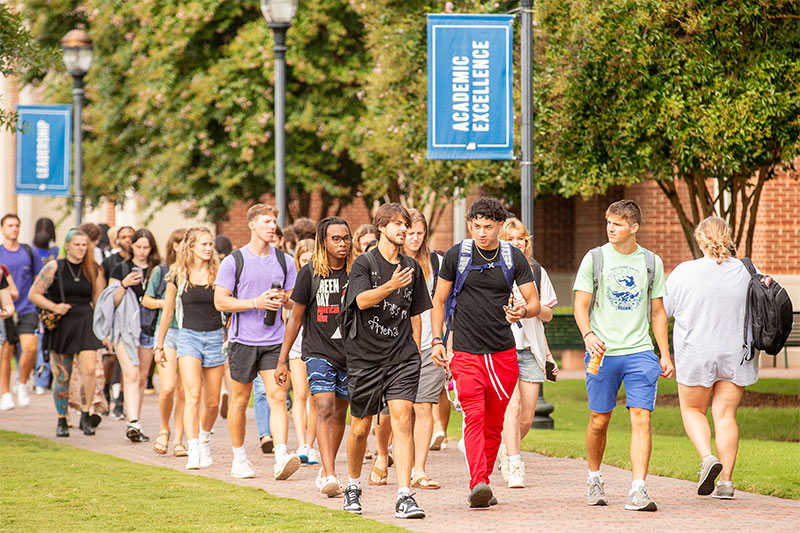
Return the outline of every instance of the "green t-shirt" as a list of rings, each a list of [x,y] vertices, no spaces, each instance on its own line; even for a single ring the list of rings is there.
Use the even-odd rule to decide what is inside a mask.
[[[648,278],[643,249],[639,245],[633,254],[625,255],[617,252],[609,242],[601,247],[603,255],[603,271],[599,284],[595,307],[591,313],[590,323],[592,330],[606,345],[606,355],[615,356],[631,354],[653,349],[653,343],[649,333],[648,307],[646,300],[648,289]],[[572,290],[593,293],[593,264],[591,253],[587,253],[582,261]],[[666,295],[666,290],[663,263],[660,257],[656,255],[655,273],[651,299],[662,298]]]
[[[161,268],[156,268],[148,281],[148,285],[145,294],[153,298],[160,299],[155,295],[161,281]],[[178,328],[177,319],[177,315],[175,312],[169,328]],[[163,313],[159,309],[157,323],[160,323],[161,313]],[[160,298],[163,299],[163,294]]]

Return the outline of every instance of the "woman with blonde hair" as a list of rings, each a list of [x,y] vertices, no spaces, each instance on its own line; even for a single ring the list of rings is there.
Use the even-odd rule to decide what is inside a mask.
[[[750,339],[743,343],[743,328],[750,275],[742,261],[735,259],[736,250],[729,225],[720,217],[712,216],[703,220],[695,230],[694,237],[703,254],[702,258],[681,263],[672,272],[666,282],[667,292],[664,302],[667,313],[675,318],[673,336],[676,376],[684,428],[702,460],[697,491],[699,495],[713,494],[717,499],[732,499],[734,494],[732,475],[738,449],[738,430],[736,415],[745,388],[758,380],[758,354],[748,360]],[[710,398],[718,458],[712,452],[710,427],[706,414]],[[721,480],[714,486],[718,474]]]
[[[208,468],[213,463],[210,446],[211,430],[218,414],[220,392],[224,368],[223,342],[224,334],[220,314],[215,308],[213,299],[215,282],[219,264],[214,248],[214,239],[211,231],[203,227],[193,227],[187,231],[178,257],[167,275],[168,282],[164,298],[165,302],[155,350],[156,362],[163,367],[168,363],[164,348],[171,319],[176,316],[179,329],[177,344],[177,362],[185,393],[184,424],[189,446],[186,469]],[[202,411],[198,419],[201,396],[205,399]]]
[[[159,371],[160,384],[159,405],[161,428],[152,448],[158,454],[166,454],[170,437],[170,420],[174,404],[175,428],[173,448],[175,456],[185,456],[189,453],[182,443],[184,430],[183,413],[185,399],[177,362],[177,342],[179,331],[176,317],[173,317],[164,340],[164,354],[166,361]],[[144,307],[158,311],[158,327],[165,304],[164,296],[167,285],[168,269],[175,264],[187,231],[184,227],[171,232],[166,245],[166,262],[152,273],[142,303]]]
[[[374,225],[370,224],[362,224],[357,229],[353,236],[353,249],[356,256],[360,255],[367,251],[368,244],[378,240],[378,232]]]
[[[519,375],[518,381],[506,410],[502,435],[503,439],[498,455],[502,474],[509,488],[525,488],[525,466],[520,457],[520,443],[529,430],[533,419],[540,385],[544,380],[547,363],[555,364],[545,337],[544,324],[552,319],[553,314],[552,309],[557,303],[557,296],[547,273],[532,256],[532,239],[525,225],[517,217],[506,220],[499,234],[499,239],[509,241],[512,246],[522,250],[532,267],[541,306],[541,313],[535,318],[523,319],[518,322],[519,326],[512,325],[511,329],[514,336],[518,355]],[[516,301],[522,300],[522,295],[515,283],[513,296]]]

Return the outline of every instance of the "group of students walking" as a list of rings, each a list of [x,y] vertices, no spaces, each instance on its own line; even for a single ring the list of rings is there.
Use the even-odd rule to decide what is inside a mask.
[[[213,463],[211,432],[220,410],[221,389],[228,395],[227,420],[233,454],[232,477],[255,478],[255,468],[244,447],[247,407],[255,385],[262,412],[268,405],[268,431],[259,420],[261,450],[274,449],[273,478],[286,480],[304,463],[322,463],[314,485],[326,497],[344,496],[343,510],[362,513],[362,469],[373,427],[378,443],[367,482],[371,485],[386,485],[386,469],[394,462],[397,482],[396,518],[421,518],[426,516],[410,489],[438,489],[426,468],[428,450],[442,447],[450,408],[448,387],[463,415],[463,449],[470,477],[467,504],[474,509],[497,504],[489,479],[498,463],[509,488],[525,487],[525,472],[519,445],[530,427],[540,382],[559,373],[543,332],[558,301],[547,271],[533,259],[528,229],[493,198],[480,198],[468,209],[470,237],[441,254],[429,251],[427,222],[421,213],[391,202],[377,208],[372,225],[352,233],[345,219],[330,216],[318,224],[312,240],[299,240],[290,255],[278,247],[277,209],[260,203],[248,209],[249,243],[220,260],[212,233],[201,226],[172,232],[163,264],[153,235],[146,229],[134,231],[127,256],[98,265],[90,237],[79,229],[68,232],[60,258],[37,269],[31,263],[28,276],[0,276],[0,319],[15,314],[8,279],[26,292],[45,329],[42,341],[54,370],[53,393],[58,416],[57,435],[68,436],[67,407],[73,360],[77,359],[84,388],[80,429],[91,436],[97,423],[89,413],[99,352],[113,350],[120,366],[127,424],[125,434],[131,442],[148,441],[139,420],[147,374],[153,359],[159,368],[161,429],[153,446],[157,454],[168,452],[171,413],[175,410],[173,453],[187,457],[186,469],[206,468]],[[695,235],[705,258],[680,264],[666,281],[661,259],[635,242],[643,217],[635,202],[622,199],[605,212],[608,243],[585,254],[575,281],[575,318],[586,346],[586,381],[590,421],[587,429],[588,505],[607,505],[601,469],[607,429],[620,387],[624,382],[631,421],[632,485],[624,508],[646,512],[658,509],[644,485],[650,456],[650,421],[659,377],[677,376],[684,425],[702,460],[698,494],[733,498],[732,474],[738,443],[735,414],[745,386],[757,381],[757,358],[741,337],[749,273],[736,256],[729,229],[723,220],[712,216],[698,225]],[[17,217],[4,217],[2,254],[20,254]],[[290,384],[295,391],[293,410],[300,448],[289,451],[287,398]],[[335,460],[349,422],[346,477],[336,471]],[[719,459],[712,454],[710,430],[705,414],[711,395]],[[667,315],[675,316],[673,365],[667,333]],[[660,355],[656,355],[649,331],[652,327]]]

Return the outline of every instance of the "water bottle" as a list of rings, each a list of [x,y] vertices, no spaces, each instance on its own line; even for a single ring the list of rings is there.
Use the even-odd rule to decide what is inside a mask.
[[[264,326],[273,326],[275,323],[277,315],[277,311],[273,310],[266,310],[264,317]],[[278,281],[274,281],[271,286],[272,289],[282,289],[282,283]]]

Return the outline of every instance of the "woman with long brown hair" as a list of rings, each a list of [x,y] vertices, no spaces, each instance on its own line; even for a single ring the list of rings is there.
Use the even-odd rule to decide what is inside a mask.
[[[79,230],[69,230],[65,240],[65,257],[48,263],[42,270],[29,291],[29,298],[39,309],[60,315],[54,328],[44,330],[43,348],[49,351],[55,378],[53,385],[54,400],[58,416],[57,437],[69,437],[67,410],[73,359],[77,354],[81,377],[86,393],[82,399],[80,429],[87,435],[94,435],[95,431],[88,414],[95,383],[95,373],[96,355],[102,344],[93,333],[93,307],[105,284],[102,273],[89,250],[89,241],[87,236]]]
[[[177,342],[177,360],[186,398],[184,410],[184,424],[189,446],[186,469],[206,468],[212,465],[210,442],[212,428],[218,414],[220,393],[223,376],[225,358],[222,351],[224,335],[220,314],[214,306],[214,285],[220,263],[214,250],[214,239],[211,231],[203,227],[193,227],[187,231],[177,260],[170,270],[164,299],[165,303],[155,350],[157,363],[163,367],[167,360],[164,347],[169,325],[175,314],[180,329]],[[205,402],[198,420],[201,396]]]

